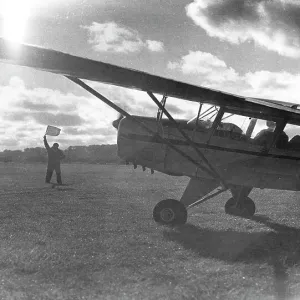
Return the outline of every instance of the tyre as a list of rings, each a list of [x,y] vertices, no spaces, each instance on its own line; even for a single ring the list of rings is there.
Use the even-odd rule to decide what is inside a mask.
[[[231,198],[226,202],[225,207],[225,213],[229,214],[236,215],[244,217],[252,217],[255,213],[256,208],[255,205],[254,201],[250,198],[249,197],[245,197],[239,204],[236,204],[236,200],[233,198]]]
[[[225,203],[225,213],[228,214],[235,214],[232,212],[234,212],[236,204],[236,200],[232,197]]]
[[[153,214],[153,219],[158,223],[164,225],[182,225],[186,223],[187,219],[187,212],[186,208],[183,203],[173,199],[167,199],[161,201],[154,207]]]

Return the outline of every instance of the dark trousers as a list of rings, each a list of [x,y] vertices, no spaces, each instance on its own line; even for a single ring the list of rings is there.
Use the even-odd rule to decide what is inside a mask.
[[[54,167],[48,166],[47,169],[45,182],[48,183],[50,183],[53,172],[55,169],[57,182],[59,184],[62,184],[61,173],[60,166],[56,166]]]

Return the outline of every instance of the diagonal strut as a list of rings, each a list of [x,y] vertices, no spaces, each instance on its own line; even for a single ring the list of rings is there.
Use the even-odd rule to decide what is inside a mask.
[[[156,97],[154,95],[152,92],[147,91],[147,93],[150,97],[155,103],[164,113],[169,119],[175,125],[177,129],[182,135],[190,145],[197,153],[200,157],[205,163],[213,174],[214,174],[214,177],[218,179],[223,186],[225,187],[226,185],[224,181],[218,173],[214,168],[209,162],[202,152],[200,151],[196,145],[189,137],[179,126],[178,124],[168,112],[165,107],[163,107]]]
[[[141,127],[148,132],[152,134],[152,136],[156,138],[162,142],[166,144],[175,151],[194,164],[214,178],[216,177],[215,173],[203,166],[202,165],[179,149],[166,139],[165,139],[150,129],[143,123],[133,116],[128,113],[95,90],[81,80],[75,77],[67,76],[65,76],[66,78],[80,86],[93,95],[105,103],[109,106],[136,123]]]

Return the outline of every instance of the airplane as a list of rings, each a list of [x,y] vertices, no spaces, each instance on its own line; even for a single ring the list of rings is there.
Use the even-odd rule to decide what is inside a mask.
[[[256,212],[255,202],[248,196],[254,188],[300,191],[300,173],[299,169],[300,151],[300,136],[296,134],[300,121],[300,112],[296,103],[247,97],[240,96],[153,75],[143,72],[32,45],[13,43],[0,38],[0,61],[62,75],[92,94],[118,112],[121,116],[111,124],[117,129],[118,156],[135,167],[149,168],[152,172],[157,171],[173,176],[188,176],[190,180],[180,199],[166,199],[157,203],[153,210],[153,218],[158,224],[176,226],[187,223],[188,210],[226,191],[231,191],[232,197],[225,203],[225,213],[243,217],[252,217]],[[157,115],[153,117],[131,115],[81,80],[89,80],[144,91],[158,107]],[[192,120],[175,120],[168,111],[166,103],[169,97],[199,103],[199,110]],[[163,99],[159,100],[155,94],[161,95]]]

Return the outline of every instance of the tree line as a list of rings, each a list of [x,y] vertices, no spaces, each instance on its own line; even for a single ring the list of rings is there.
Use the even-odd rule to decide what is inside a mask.
[[[71,146],[64,150],[65,158],[62,162],[71,163],[79,162],[84,163],[99,163],[97,164],[114,163],[119,164],[123,163],[117,154],[117,145],[99,145],[77,146]],[[0,152],[0,161],[5,162],[15,162],[32,163],[47,162],[47,152],[45,148],[39,147],[33,148],[26,148],[22,151],[23,150],[5,150],[2,152]]]

